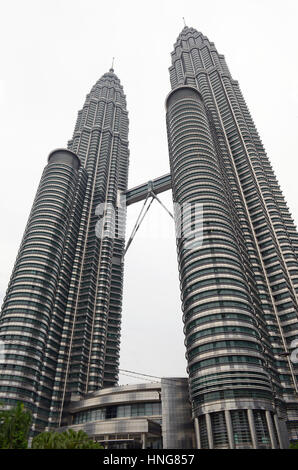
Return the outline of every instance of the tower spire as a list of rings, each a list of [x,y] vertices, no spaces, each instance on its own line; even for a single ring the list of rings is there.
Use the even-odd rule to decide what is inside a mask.
[[[114,59],[115,59],[113,56],[112,60],[112,64],[110,70],[110,72],[114,72]]]
[[[182,17],[184,24],[185,28],[186,26],[185,17]]]

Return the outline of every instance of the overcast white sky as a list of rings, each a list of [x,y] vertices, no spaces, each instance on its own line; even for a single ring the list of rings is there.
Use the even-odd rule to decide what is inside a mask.
[[[130,164],[129,187],[169,172],[164,102],[170,87],[168,69],[173,45],[183,26],[182,17],[186,18],[187,25],[194,27],[214,41],[219,52],[224,54],[233,77],[238,80],[296,222],[298,218],[297,183],[298,65],[298,2],[294,0],[212,0],[154,0],[148,1],[126,0],[9,0],[0,0],[0,37],[1,51],[0,74],[0,140],[1,146],[0,197],[2,228],[0,234],[0,294],[3,298],[40,177],[50,151],[58,147],[64,147],[72,134],[78,110],[82,107],[86,95],[98,78],[110,68],[112,57],[115,56],[115,71],[121,80],[127,97],[130,125]],[[154,202],[145,224],[140,229],[126,256],[121,354],[121,368],[159,376],[186,376],[186,368],[174,234],[171,220],[158,204]],[[139,204],[128,209],[128,235],[140,208]],[[171,196],[169,192],[160,198],[171,208]],[[132,379],[121,374],[119,383],[130,383]]]

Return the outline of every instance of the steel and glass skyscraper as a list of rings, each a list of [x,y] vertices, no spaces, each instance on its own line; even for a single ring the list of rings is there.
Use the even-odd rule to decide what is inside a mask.
[[[297,388],[298,370],[290,357],[292,341],[298,338],[298,234],[237,82],[232,78],[224,58],[207,38],[193,28],[185,27],[175,43],[170,70],[172,90],[166,101],[169,150],[172,182],[173,201],[180,204],[201,204],[203,208],[203,245],[199,248],[185,249],[185,237],[181,237],[177,242],[188,366],[190,393],[195,421],[198,445],[202,447],[276,447],[280,445],[282,430],[286,421],[291,439],[298,439],[298,403]],[[183,221],[186,226],[192,224],[193,210],[185,211]]]
[[[6,344],[0,379],[0,400],[10,405],[22,400],[33,413],[33,432],[58,426],[61,422],[63,407],[72,394],[80,395],[103,387],[116,385],[118,378],[122,289],[122,260],[124,245],[123,236],[111,237],[107,231],[109,227],[122,235],[125,228],[125,211],[119,207],[119,193],[127,188],[129,150],[128,145],[128,115],[122,86],[112,68],[94,86],[87,96],[83,109],[79,111],[74,133],[67,150],[59,149],[51,153],[40,183],[3,304],[0,320],[0,339]],[[116,208],[113,221],[107,208],[109,204]]]
[[[172,188],[177,228],[182,235],[177,236],[177,245],[190,395],[198,448],[276,448],[286,446],[287,429],[291,439],[298,439],[298,382],[297,355],[293,357],[293,341],[298,339],[298,234],[237,82],[232,78],[224,58],[207,38],[193,28],[185,27],[175,43],[170,70],[172,90],[166,99],[170,173],[127,191],[128,159],[128,119],[125,96],[119,80],[112,69],[94,85],[78,115],[73,137],[67,149],[59,149],[51,153],[37,192],[10,281],[0,317],[0,338],[6,347],[1,357],[0,400],[11,406],[21,400],[33,413],[33,433],[65,424],[61,418],[70,399],[90,398],[96,390],[117,385],[118,378],[125,221],[124,193],[128,205]],[[202,209],[202,224],[196,225],[196,204]]]

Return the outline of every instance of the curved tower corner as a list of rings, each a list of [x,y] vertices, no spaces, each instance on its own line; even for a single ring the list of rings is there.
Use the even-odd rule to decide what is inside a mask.
[[[64,292],[69,288],[68,270],[72,264],[74,255],[73,245],[78,234],[78,227],[76,220],[80,215],[80,199],[75,206],[72,201],[82,198],[82,191],[77,191],[86,183],[86,177],[80,169],[80,161],[76,154],[66,149],[57,149],[50,154],[39,185],[16,260],[1,311],[0,322],[0,339],[4,344],[4,354],[1,358],[0,401],[9,407],[21,402],[32,412],[34,429],[38,421],[42,429],[47,423],[50,386],[54,377],[54,369],[57,365],[57,358],[60,345],[66,304]]]

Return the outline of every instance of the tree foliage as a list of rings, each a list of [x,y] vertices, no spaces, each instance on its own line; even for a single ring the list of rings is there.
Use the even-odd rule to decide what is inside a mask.
[[[41,433],[33,438],[31,447],[34,449],[101,449],[103,448],[100,444],[93,441],[85,432],[81,430],[77,432],[71,429],[60,433],[58,432],[45,432]]]
[[[290,449],[298,449],[298,442],[294,442],[290,444]]]
[[[26,410],[23,403],[18,403],[14,408],[8,409],[0,408],[0,449],[26,449],[28,446],[28,437],[30,428],[31,420],[31,413]]]

